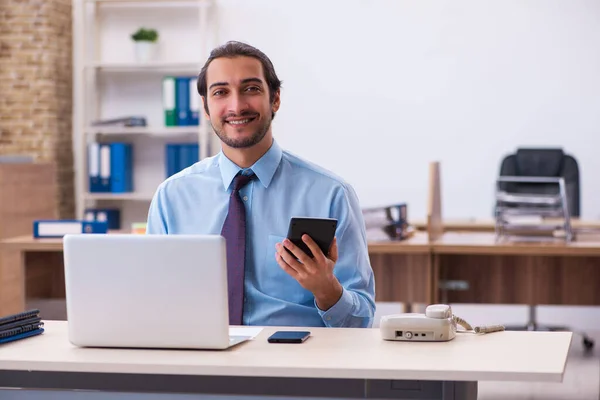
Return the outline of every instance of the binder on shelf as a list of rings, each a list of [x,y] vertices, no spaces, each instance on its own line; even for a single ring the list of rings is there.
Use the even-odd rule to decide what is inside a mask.
[[[192,165],[198,161],[199,144],[185,143],[187,144],[181,144],[179,148],[180,153],[179,156],[179,171],[180,171]]]
[[[176,126],[177,124],[176,120],[175,99],[175,77],[171,76],[163,77],[163,85],[162,90],[163,102],[164,116],[165,126]]]
[[[87,208],[84,213],[84,220],[90,222],[106,222],[108,225],[107,230],[121,230],[121,219],[120,210],[117,208]]]
[[[165,147],[165,170],[167,178],[188,167],[199,161],[199,144],[195,143],[184,143],[180,144],[172,143],[168,143]]]
[[[102,188],[100,178],[100,165],[99,144],[95,142],[88,144],[88,165],[89,187],[89,191],[93,193],[96,192],[101,192]]]
[[[100,168],[100,183],[99,192],[110,192],[111,188],[111,151],[110,144],[101,144],[99,152]]]
[[[133,178],[132,174],[133,166],[133,156],[132,145],[129,143],[110,143],[110,188],[112,193],[124,193],[133,191]]]
[[[167,178],[173,175],[179,171],[179,145],[177,144],[168,143],[165,147],[165,158],[166,176]]]
[[[72,220],[35,220],[33,223],[33,234],[34,238],[61,238],[67,234],[100,234],[107,233],[108,229],[108,225],[107,222]]]
[[[196,77],[189,77],[189,96],[190,118],[190,125],[198,126],[199,124],[200,101],[200,97],[197,89],[197,84],[198,78]]]
[[[175,78],[175,91],[176,95],[175,99],[176,121],[176,126],[187,126],[191,125],[190,106],[190,79],[187,77],[183,77],[179,76]]]

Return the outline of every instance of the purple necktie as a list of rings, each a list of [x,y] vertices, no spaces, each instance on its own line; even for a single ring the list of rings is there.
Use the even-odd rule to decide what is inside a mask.
[[[234,178],[232,193],[231,191],[228,213],[222,228],[221,235],[226,239],[226,250],[228,279],[229,325],[242,325],[244,290],[245,254],[246,224],[245,206],[239,195],[239,190],[254,178],[254,174],[250,175],[243,175],[239,174]]]

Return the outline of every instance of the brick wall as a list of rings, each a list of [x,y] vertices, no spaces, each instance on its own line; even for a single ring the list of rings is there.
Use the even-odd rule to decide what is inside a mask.
[[[62,219],[74,217],[74,183],[72,141],[72,43],[71,0],[0,0],[0,154],[25,154],[33,156],[36,161],[57,163],[56,173],[58,214]]]

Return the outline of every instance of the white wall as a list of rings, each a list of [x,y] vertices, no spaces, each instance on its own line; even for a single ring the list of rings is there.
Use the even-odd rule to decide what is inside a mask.
[[[491,217],[494,183],[502,156],[520,146],[562,146],[579,160],[582,177],[582,217],[600,219],[600,182],[593,174],[599,170],[600,122],[600,2],[589,0],[402,1],[394,0],[219,0],[219,41],[242,40],[257,46],[270,56],[284,84],[281,109],[274,123],[274,134],[283,146],[342,175],[355,186],[364,207],[407,200],[411,219],[424,218],[426,210],[428,161],[439,160],[442,164],[444,213],[447,218]]]

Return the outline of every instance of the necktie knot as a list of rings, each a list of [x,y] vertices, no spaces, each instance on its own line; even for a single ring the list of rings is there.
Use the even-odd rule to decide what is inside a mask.
[[[255,176],[254,174],[249,175],[245,175],[239,174],[235,176],[233,183],[233,193],[237,192],[243,187],[251,181]]]

